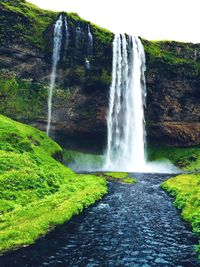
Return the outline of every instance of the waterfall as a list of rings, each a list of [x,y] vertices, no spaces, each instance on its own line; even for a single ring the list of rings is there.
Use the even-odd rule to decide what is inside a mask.
[[[92,56],[93,52],[93,36],[90,29],[90,27],[88,24],[88,40],[87,53],[88,57]],[[86,64],[85,64],[87,69],[90,70],[91,66],[90,62],[88,58],[85,59]]]
[[[93,53],[93,36],[90,29],[90,27],[88,24],[88,56],[91,56]]]
[[[62,27],[63,23],[62,14],[56,22],[54,28],[54,32],[53,49],[52,62],[52,66],[50,82],[49,90],[48,103],[48,120],[46,132],[48,136],[49,135],[51,123],[52,111],[52,102],[53,92],[55,87],[56,75],[57,65],[60,58],[61,45],[62,37]]]
[[[113,43],[113,57],[112,78],[112,82],[110,90],[110,96],[109,111],[107,119],[108,136],[107,141],[107,151],[106,156],[105,169],[116,171],[140,171],[146,166],[145,145],[144,112],[146,89],[145,77],[144,73],[146,68],[145,65],[145,55],[143,47],[139,38],[130,36],[126,37],[123,33],[122,35],[115,35]]]
[[[79,46],[80,41],[82,36],[82,33],[81,28],[79,23],[78,26],[76,28],[76,48],[80,47]]]
[[[66,41],[66,50],[68,48],[69,40],[69,31],[67,19],[65,16],[65,27]]]

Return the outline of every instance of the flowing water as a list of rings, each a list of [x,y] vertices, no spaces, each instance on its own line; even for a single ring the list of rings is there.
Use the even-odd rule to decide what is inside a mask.
[[[66,41],[66,50],[68,48],[69,42],[69,29],[67,19],[65,16],[65,27]]]
[[[115,35],[113,46],[113,56],[112,79],[112,84],[110,90],[110,97],[109,112],[107,121],[108,135],[106,160],[105,169],[131,171],[141,171],[146,164],[145,151],[144,113],[143,106],[145,105],[146,87],[144,72],[145,72],[145,56],[143,47],[139,38],[130,36],[126,36],[123,34]]]
[[[56,22],[54,28],[54,32],[53,49],[52,62],[52,66],[50,82],[48,100],[48,116],[47,127],[46,132],[48,136],[49,134],[51,125],[52,109],[52,100],[54,88],[55,88],[56,76],[57,65],[59,61],[60,57],[61,46],[62,38],[62,27],[63,21],[62,14]]]
[[[75,217],[69,222],[62,226],[60,226],[30,247],[24,248],[10,254],[0,257],[0,267],[37,267],[48,266],[55,267],[59,266],[66,267],[160,267],[198,267],[197,256],[194,251],[194,246],[197,242],[187,224],[181,220],[178,210],[173,207],[171,199],[159,186],[170,175],[146,174],[134,174],[138,181],[135,185],[131,185],[112,183],[109,184],[109,194],[94,206],[87,209],[80,215]]]
[[[91,56],[93,53],[93,36],[91,32],[90,26],[88,24],[88,56]]]
[[[88,40],[87,49],[87,53],[88,58],[87,57],[85,60],[85,64],[87,69],[89,70],[91,69],[91,65],[89,60],[88,57],[89,59],[93,54],[93,36],[90,29],[90,27],[88,24]]]
[[[78,24],[78,26],[76,28],[76,47],[78,50],[82,36],[82,32],[80,24]]]
[[[103,169],[111,171],[140,172],[175,173],[180,171],[168,161],[162,163],[148,162],[146,156],[146,140],[144,112],[146,93],[146,89],[145,72],[146,68],[145,63],[145,55],[142,43],[138,37],[128,36],[124,34],[116,34],[113,43],[113,55],[112,78],[112,83],[110,89],[110,93],[109,110],[107,118],[107,129],[108,133],[107,138],[107,149]]]

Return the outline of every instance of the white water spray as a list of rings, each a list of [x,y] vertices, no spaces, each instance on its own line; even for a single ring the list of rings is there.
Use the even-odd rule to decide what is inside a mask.
[[[60,58],[61,45],[62,37],[62,24],[63,26],[62,14],[56,22],[54,28],[54,35],[53,48],[52,63],[52,67],[50,83],[49,89],[48,102],[48,119],[46,132],[49,137],[50,128],[51,126],[52,108],[52,102],[53,92],[55,87],[56,75],[57,65]]]
[[[146,140],[144,122],[144,111],[146,92],[145,72],[146,68],[145,63],[145,53],[141,42],[138,37],[126,36],[123,34],[115,35],[113,43],[113,55],[112,78],[112,82],[110,90],[110,96],[109,111],[107,121],[108,136],[107,141],[107,149],[104,169],[113,171],[138,172],[169,172],[169,165],[147,163],[145,150]],[[171,164],[170,166],[170,171],[172,171]]]

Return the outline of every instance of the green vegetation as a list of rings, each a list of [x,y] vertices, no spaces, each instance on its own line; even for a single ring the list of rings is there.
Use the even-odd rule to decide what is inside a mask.
[[[44,50],[45,47],[44,42],[44,37],[46,29],[57,19],[58,13],[50,11],[43,10],[30,3],[21,1],[7,1],[0,4],[0,26],[2,26],[0,32],[0,43],[3,42],[9,38],[17,38],[18,42],[21,41],[27,42],[31,44],[40,49]]]
[[[135,178],[130,178],[128,173],[122,172],[109,172],[105,173],[102,175],[108,178],[111,178],[113,180],[117,179],[118,180],[125,183],[129,184],[133,184],[137,182]]]
[[[106,182],[104,178],[93,175],[78,175],[53,158],[61,158],[62,151],[60,147],[43,133],[31,127],[12,121],[12,120],[0,115],[0,250],[1,252],[21,246],[31,244],[39,237],[43,235],[50,229],[56,225],[61,224],[70,219],[73,215],[81,212],[83,208],[93,204],[96,200],[101,198],[107,191]]]
[[[8,0],[0,3],[0,44],[6,42],[10,42],[10,39],[14,40],[16,37],[18,42],[22,41],[30,44],[41,50],[45,51],[50,47],[47,41],[48,35],[52,33],[49,32],[49,27],[51,27],[59,15],[59,12],[54,12],[46,10],[41,9],[34,5],[28,2],[24,1],[18,1]],[[100,43],[107,45],[111,43],[113,38],[113,34],[107,30],[99,27],[81,18],[75,13],[69,13],[63,12],[68,18],[68,22],[70,26],[75,28],[79,22],[84,25],[89,23],[92,29],[93,34]]]
[[[196,45],[194,44],[178,42],[170,41],[152,41],[142,40],[146,54],[147,60],[149,67],[154,65],[158,68],[160,66],[165,65],[165,70],[167,70],[168,74],[172,72],[178,74],[184,73],[185,76],[189,76],[198,77],[200,70],[200,65],[199,61],[197,61],[195,57],[195,53]]]
[[[168,159],[173,163],[180,168],[184,170],[192,170],[190,171],[196,170],[200,170],[200,147],[179,148],[175,147],[157,146],[150,146],[148,149],[148,159],[151,161],[159,160]]]
[[[175,197],[175,204],[178,208],[182,210],[181,213],[182,218],[187,221],[191,223],[194,233],[196,233],[199,238],[200,236],[200,174],[183,174],[170,179],[163,183],[162,188],[166,190],[168,192],[173,196]],[[200,242],[198,246],[197,244],[197,250],[199,254],[199,260],[200,258]]]
[[[33,83],[30,81],[21,79],[14,73],[6,71],[0,71],[0,99],[2,99],[0,107],[0,113],[1,113],[18,120],[23,120],[23,118],[30,121],[36,118],[39,119],[46,119],[46,111],[43,103],[46,103],[47,99],[48,88],[40,83]]]

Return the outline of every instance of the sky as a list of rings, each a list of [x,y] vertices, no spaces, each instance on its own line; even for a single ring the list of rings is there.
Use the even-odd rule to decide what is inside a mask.
[[[145,38],[151,40],[173,40],[187,42],[200,43],[200,0],[27,0],[30,2],[42,8],[57,11],[76,12],[84,19],[88,20],[96,24],[113,32],[124,32]]]

